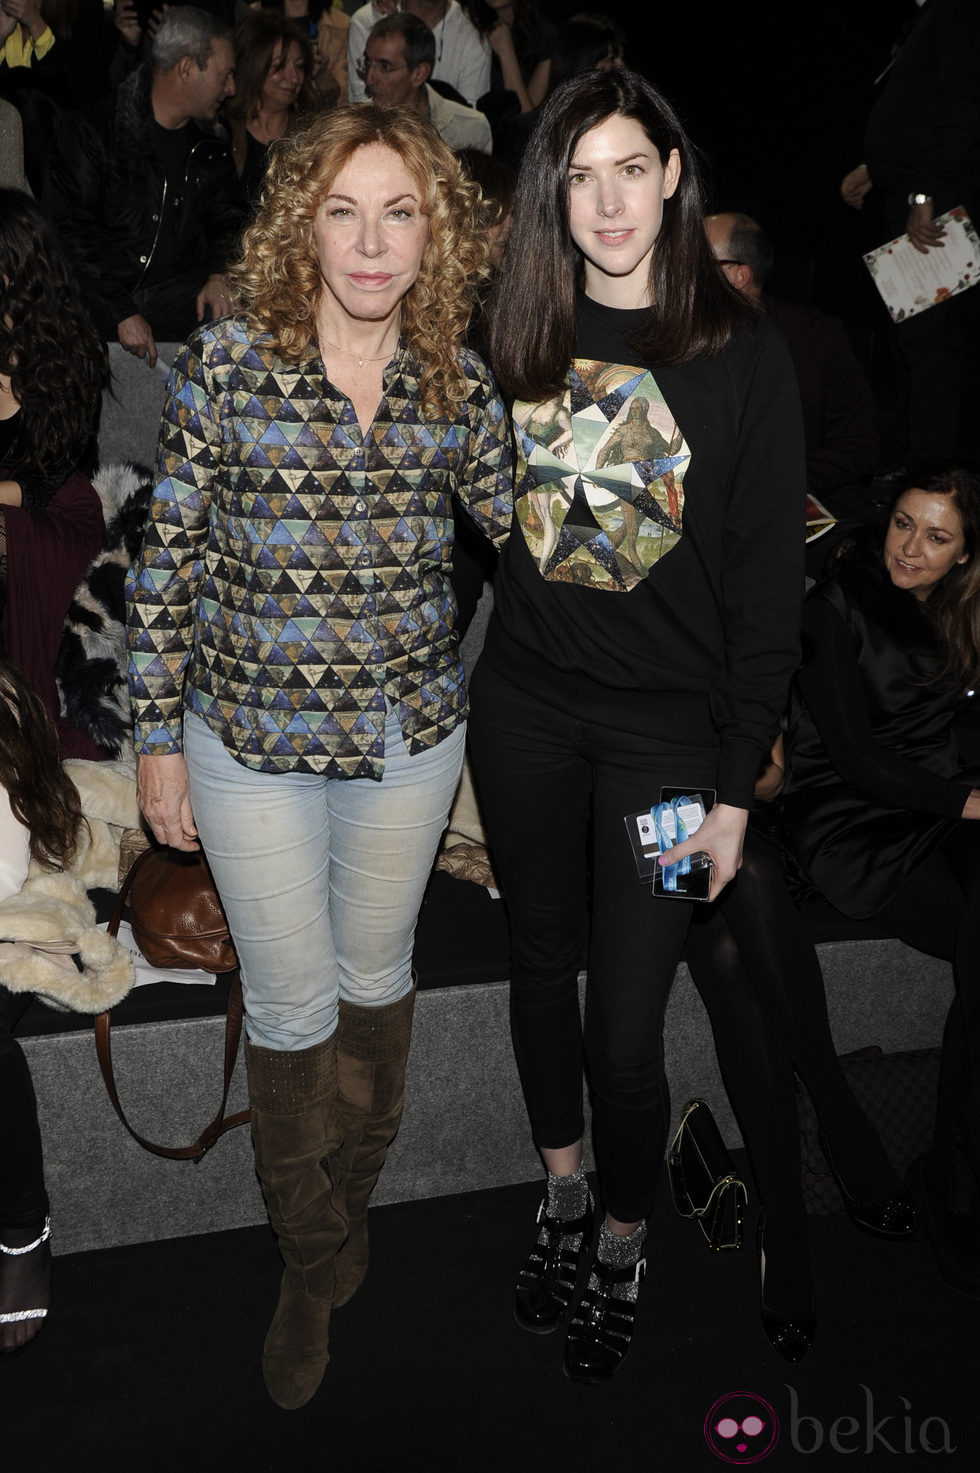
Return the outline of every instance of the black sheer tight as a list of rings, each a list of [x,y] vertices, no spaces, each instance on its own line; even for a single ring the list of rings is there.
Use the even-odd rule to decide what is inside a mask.
[[[823,980],[816,954],[787,891],[778,857],[768,843],[750,831],[747,837],[742,870],[694,936],[695,967],[706,974],[715,952],[716,987],[724,986],[731,967],[740,956],[745,974],[743,985],[752,990],[772,1029],[772,1046],[779,1049],[805,1083],[843,1183],[857,1200],[890,1195],[899,1183],[874,1130],[843,1077],[830,1029]],[[723,951],[721,933],[731,936],[735,953]],[[751,1085],[740,1083],[738,1071],[732,1085],[742,1095]],[[704,962],[698,967],[700,942]],[[733,1108],[740,1110],[733,1094]]]
[[[26,1059],[10,1030],[31,1001],[29,994],[13,994],[0,987],[0,1244],[19,1249],[37,1239],[43,1231],[48,1205],[43,1176],[41,1145],[34,1091]],[[47,1307],[49,1301],[50,1253],[47,1242],[30,1253],[16,1256],[0,1253],[0,1314]],[[0,1325],[0,1351],[14,1350],[34,1336],[41,1322],[32,1320]]]
[[[808,1307],[811,1291],[807,1245],[807,1225],[800,1180],[800,1145],[792,1065],[773,1024],[741,960],[733,935],[715,906],[691,925],[685,954],[693,977],[708,1013],[722,1076],[748,1151],[760,1200],[766,1210],[766,1306],[778,1314],[792,1315]]]
[[[934,1151],[945,1165],[956,1210],[975,1210],[980,1173],[980,823],[963,822],[919,868],[913,877],[874,918],[914,948],[952,961],[956,993],[945,1026]]]

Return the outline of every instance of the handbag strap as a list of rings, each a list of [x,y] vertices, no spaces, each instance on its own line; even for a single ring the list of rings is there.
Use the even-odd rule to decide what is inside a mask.
[[[98,1062],[107,1093],[117,1116],[126,1130],[137,1143],[150,1153],[173,1160],[191,1160],[198,1162],[225,1132],[250,1121],[251,1109],[244,1109],[226,1118],[225,1114],[232,1077],[239,1049],[243,1018],[243,1006],[240,969],[236,967],[231,975],[225,1026],[222,1098],[216,1115],[193,1142],[185,1146],[164,1146],[150,1141],[135,1130],[127,1119],[119,1098],[114,1076],[111,1051],[111,1015],[108,1009],[95,1017],[95,1039]],[[147,850],[135,860],[120,889],[108,927],[108,935],[117,936],[123,910],[135,873],[152,850]]]
[[[184,1146],[165,1146],[152,1142],[135,1130],[124,1113],[115,1083],[111,1052],[111,1014],[107,1010],[95,1017],[95,1038],[98,1061],[108,1096],[121,1123],[134,1140],[150,1153],[173,1160],[200,1160],[224,1133],[249,1121],[251,1117],[250,1109],[241,1110],[230,1116],[225,1116],[231,1081],[239,1048],[243,1016],[240,971],[232,972],[225,1026],[223,1086],[221,1101],[216,1115],[193,1142]]]

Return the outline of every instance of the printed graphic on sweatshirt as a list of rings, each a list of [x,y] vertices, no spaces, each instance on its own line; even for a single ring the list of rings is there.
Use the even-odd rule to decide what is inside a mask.
[[[633,367],[579,359],[572,364],[564,394],[543,403],[518,402],[513,406],[520,462],[515,506],[526,543],[544,578],[623,593],[635,587],[678,541],[682,533],[684,493],[682,484],[691,453],[652,374]]]

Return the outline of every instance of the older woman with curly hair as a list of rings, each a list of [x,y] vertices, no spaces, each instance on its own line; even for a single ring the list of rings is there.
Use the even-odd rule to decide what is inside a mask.
[[[329,1312],[352,1296],[367,1270],[366,1204],[399,1120],[413,1006],[412,944],[419,905],[462,764],[466,704],[450,582],[454,494],[488,535],[503,541],[511,512],[510,454],[505,412],[485,368],[461,343],[488,251],[478,224],[478,192],[430,126],[410,114],[365,104],[304,119],[274,146],[263,200],[234,273],[241,314],[198,329],[175,363],[162,423],[157,487],[145,547],[131,575],[131,678],[142,807],[160,842],[207,853],[241,960],[247,1023],[246,1051],[256,1166],[285,1264],[280,1300],[264,1347],[263,1368],[270,1395],[283,1408],[299,1407],[314,1394],[326,1366]]]

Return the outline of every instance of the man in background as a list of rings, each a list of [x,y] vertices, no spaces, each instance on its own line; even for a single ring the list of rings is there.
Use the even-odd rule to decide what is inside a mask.
[[[233,94],[235,58],[230,32],[209,12],[183,6],[168,9],[154,36],[150,58],[119,87],[114,112],[99,120],[66,115],[56,131],[42,206],[71,249],[96,322],[106,337],[155,366],[158,340],[183,340],[203,317],[225,316],[232,306],[222,270],[236,249],[245,214],[238,179],[222,126],[215,121],[221,103]]]
[[[731,285],[759,305],[779,325],[787,341],[796,371],[803,411],[807,464],[807,490],[838,518],[863,520],[871,510],[863,483],[875,468],[878,450],[873,394],[839,320],[815,308],[771,296],[765,289],[773,264],[773,250],[769,238],[753,218],[736,212],[709,215],[704,222],[709,242]]]
[[[436,52],[436,37],[424,22],[407,13],[394,13],[376,23],[369,34],[364,53],[364,77],[367,94],[374,101],[389,105],[406,107],[428,119],[451,149],[473,148],[489,153],[493,146],[488,119],[478,110],[451,101],[440,94],[428,83]]]

